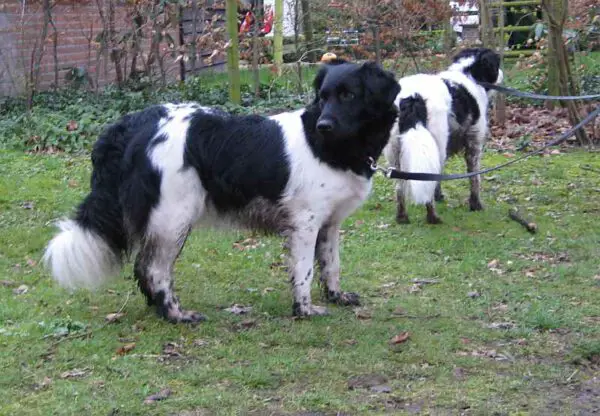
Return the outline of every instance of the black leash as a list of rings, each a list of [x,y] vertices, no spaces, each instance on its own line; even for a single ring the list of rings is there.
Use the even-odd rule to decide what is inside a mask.
[[[600,94],[587,95],[579,96],[554,96],[524,92],[511,88],[500,85],[484,82],[478,82],[478,84],[487,89],[495,90],[502,93],[519,97],[526,98],[541,100],[596,100],[600,99]]]
[[[369,157],[369,163],[372,170],[382,172],[387,178],[394,179],[408,180],[427,181],[444,181],[468,178],[474,176],[491,172],[502,168],[523,160],[540,153],[552,146],[558,145],[573,135],[578,130],[590,122],[600,114],[600,105],[595,110],[590,113],[581,121],[577,125],[563,133],[560,136],[546,144],[542,147],[526,154],[518,158],[496,166],[478,171],[461,174],[442,174],[422,173],[408,172],[400,171],[392,167],[384,168],[378,167],[375,161]]]

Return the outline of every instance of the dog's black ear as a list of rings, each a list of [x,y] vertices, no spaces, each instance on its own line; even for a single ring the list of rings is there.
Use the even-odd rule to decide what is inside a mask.
[[[366,98],[370,105],[381,107],[391,107],[400,91],[400,86],[393,73],[385,70],[374,62],[366,62],[361,66],[360,71],[363,76]]]
[[[493,50],[485,48],[476,49],[475,60],[472,66],[468,69],[474,79],[481,82],[495,83],[498,79],[500,67],[500,56]]]
[[[348,62],[343,59],[339,58],[335,58],[323,64],[320,68],[313,82],[313,87],[315,95],[315,98],[312,104],[316,104],[319,100],[319,92],[326,75],[329,67],[344,64]]]
[[[328,66],[326,65],[322,65],[316,75],[313,82],[313,86],[315,97],[312,104],[316,104],[319,100],[319,92],[320,90],[328,70]]]

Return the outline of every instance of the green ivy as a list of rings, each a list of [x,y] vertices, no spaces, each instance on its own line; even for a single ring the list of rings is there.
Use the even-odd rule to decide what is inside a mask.
[[[153,104],[172,102],[195,101],[207,106],[216,106],[235,114],[266,114],[298,108],[304,105],[308,99],[306,95],[297,93],[297,86],[290,77],[278,77],[268,73],[261,75],[261,94],[257,98],[250,83],[242,85],[242,105],[235,106],[228,102],[227,79],[220,76],[208,82],[205,77],[194,77],[184,84],[176,84],[164,89],[151,88],[122,90],[110,87],[98,94],[81,90],[69,89],[53,93],[40,93],[35,96],[33,107],[28,113],[23,99],[8,99],[0,104],[0,147],[34,152],[53,151],[76,152],[89,149],[105,126],[127,113],[143,109]],[[307,84],[303,91],[311,91]]]

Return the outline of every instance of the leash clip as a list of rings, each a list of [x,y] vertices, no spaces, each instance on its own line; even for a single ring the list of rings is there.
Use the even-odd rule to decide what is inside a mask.
[[[370,168],[373,172],[381,172],[385,177],[390,178],[393,169],[391,167],[385,168],[379,167],[376,162],[372,157],[368,157],[368,161]]]

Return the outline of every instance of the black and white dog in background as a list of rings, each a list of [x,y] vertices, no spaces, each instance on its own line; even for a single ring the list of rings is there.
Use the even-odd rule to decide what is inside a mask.
[[[132,252],[136,252],[134,275],[149,305],[154,305],[160,315],[172,322],[195,322],[204,319],[200,313],[183,309],[173,289],[174,264],[193,226],[197,224],[209,225],[222,222],[280,233],[286,236],[291,258],[290,277],[293,288],[293,313],[298,316],[321,315],[327,310],[311,303],[314,258],[318,261],[320,276],[328,301],[340,304],[358,304],[358,295],[340,291],[339,232],[341,222],[362,204],[370,192],[372,172],[368,160],[379,158],[388,140],[398,112],[394,102],[400,88],[393,75],[370,62],[360,65],[337,61],[322,67],[315,80],[316,100],[304,109],[269,117],[231,115],[195,104],[171,104],[156,106],[125,116],[105,130],[95,145],[92,154],[93,169],[90,193],[79,206],[74,218],[59,223],[60,231],[46,247],[45,260],[57,282],[69,287],[94,287],[118,273],[122,263]]]
[[[500,57],[496,52],[485,48],[463,49],[453,58],[453,62],[447,70],[436,74],[418,74],[400,79],[401,91],[397,98],[399,118],[385,152],[386,159],[391,166],[407,172],[442,173],[447,157],[464,151],[468,173],[479,170],[482,150],[488,131],[487,111],[492,92],[485,89],[477,82],[502,83],[503,74],[500,68]],[[433,224],[442,222],[435,211],[434,201],[443,199],[440,185],[434,182],[420,181],[399,181],[397,185],[397,211],[396,220],[400,223],[410,222],[406,210],[406,197],[417,204],[426,204],[427,222]],[[469,205],[472,211],[484,209],[480,198],[480,176],[473,176],[471,180]]]

